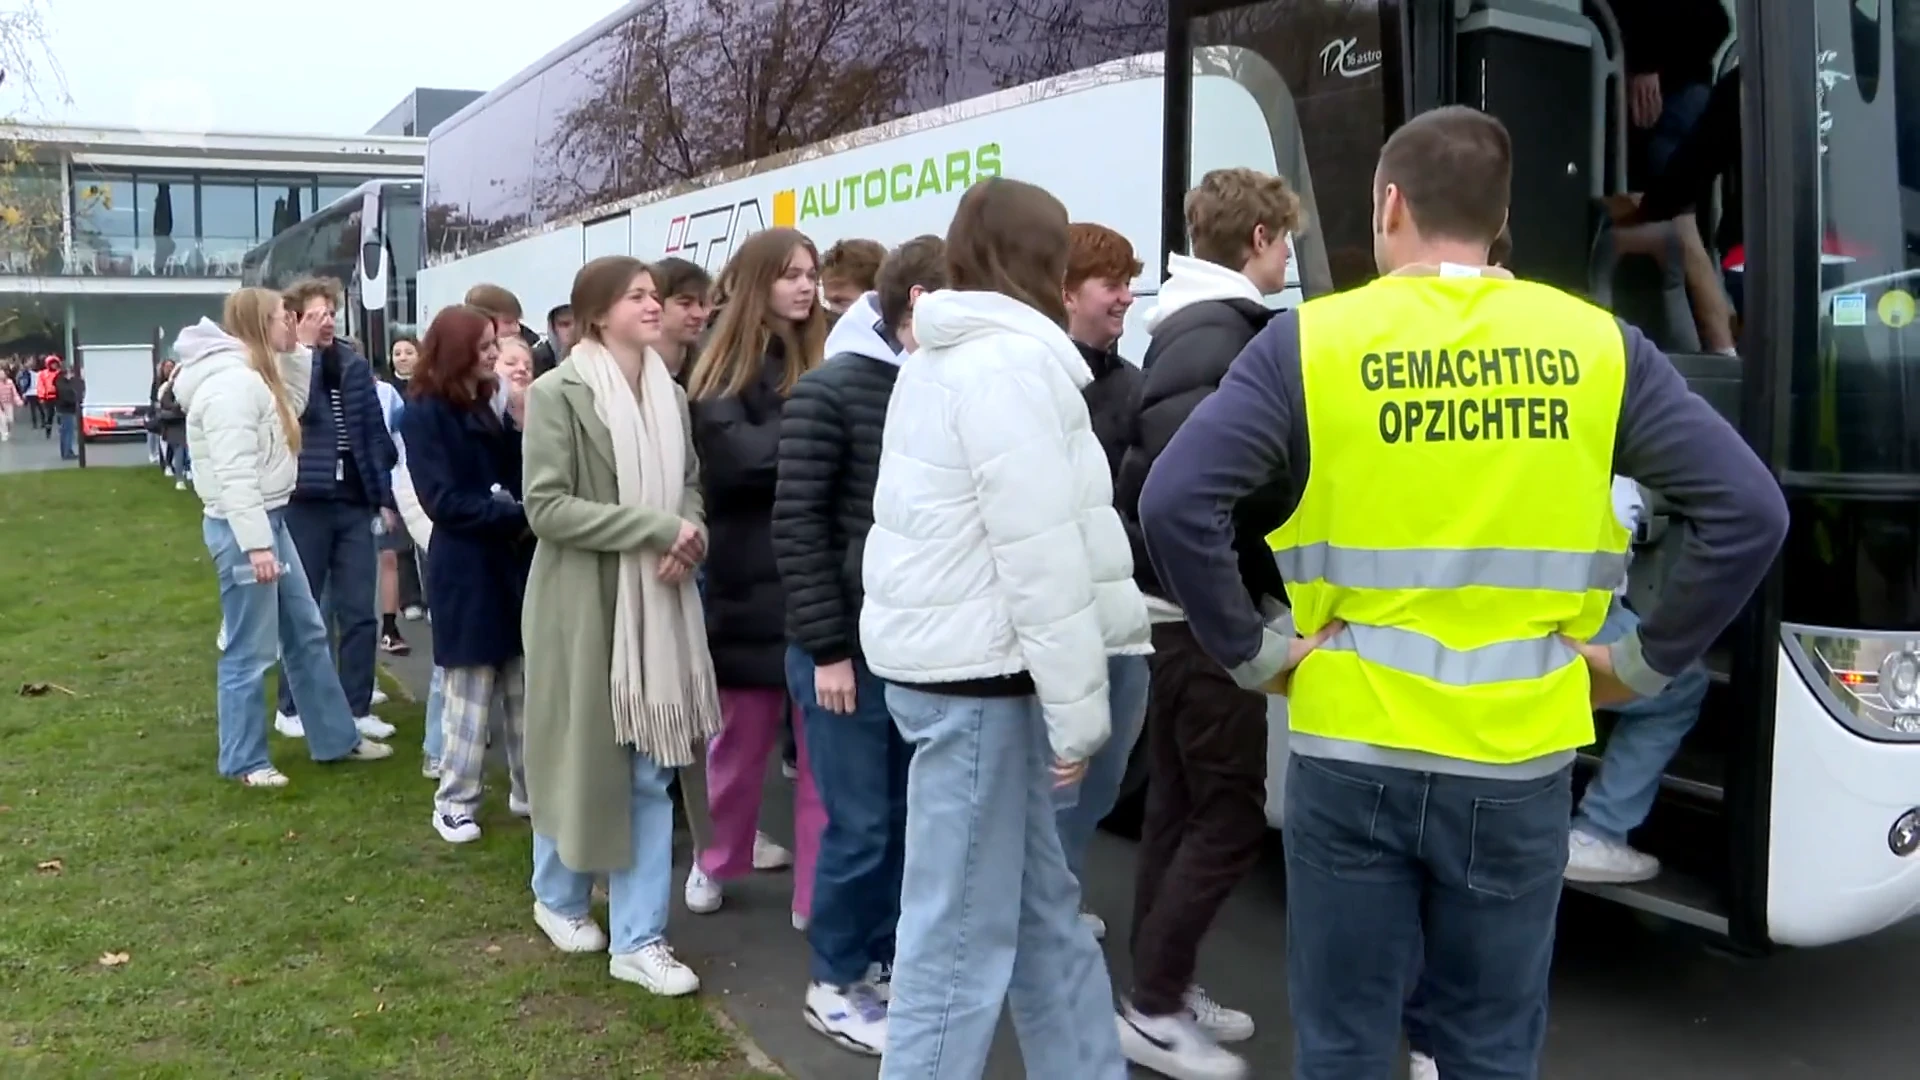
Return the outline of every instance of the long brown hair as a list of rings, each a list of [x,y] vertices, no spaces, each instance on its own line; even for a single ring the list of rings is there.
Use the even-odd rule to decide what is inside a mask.
[[[410,397],[440,397],[459,407],[470,409],[490,401],[493,392],[495,376],[488,374],[481,379],[477,389],[468,385],[467,376],[479,362],[481,342],[493,333],[493,321],[487,313],[466,305],[455,305],[443,309],[435,315],[421,343],[418,358],[408,385]]]
[[[819,365],[823,358],[827,324],[817,296],[806,319],[798,324],[772,314],[769,298],[774,284],[784,273],[795,251],[805,249],[812,257],[817,271],[820,262],[816,247],[806,235],[791,228],[775,228],[756,233],[743,242],[720,277],[727,301],[688,379],[689,396],[696,399],[738,395],[758,377],[770,342],[777,337],[782,343],[784,371],[779,390],[784,397],[803,374]]]
[[[946,237],[947,272],[954,290],[996,292],[1028,304],[1064,328],[1067,320],[1063,291],[1070,249],[1068,212],[1060,201],[1041,187],[997,176],[977,182],[961,197]]]
[[[279,292],[267,288],[249,287],[237,290],[226,299],[222,314],[222,324],[225,331],[246,346],[249,365],[269,388],[289,449],[297,455],[301,448],[302,432],[298,417],[293,411],[279,363],[279,355],[272,343],[273,325],[284,321],[287,304]]]

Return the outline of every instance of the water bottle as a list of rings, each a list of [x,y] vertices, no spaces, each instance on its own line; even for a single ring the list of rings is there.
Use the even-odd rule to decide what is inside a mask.
[[[231,576],[235,584],[244,586],[258,584],[254,567],[250,564],[234,567]],[[285,575],[289,569],[285,563],[276,561],[278,574]]]

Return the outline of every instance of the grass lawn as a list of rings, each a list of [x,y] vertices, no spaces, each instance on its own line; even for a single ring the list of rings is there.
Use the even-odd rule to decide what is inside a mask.
[[[700,999],[665,1001],[607,977],[604,957],[558,955],[530,923],[530,834],[506,813],[504,789],[489,794],[483,842],[455,849],[427,828],[431,784],[418,775],[422,709],[397,698],[380,712],[399,727],[394,758],[371,766],[314,766],[301,744],[273,737],[274,760],[293,780],[284,791],[247,790],[215,773],[214,639],[218,621],[215,584],[202,543],[198,502],[149,469],[100,469],[0,476],[0,967],[0,1077],[27,1077],[594,1078],[741,1080],[756,1076]],[[71,691],[21,697],[22,683],[52,683]]]

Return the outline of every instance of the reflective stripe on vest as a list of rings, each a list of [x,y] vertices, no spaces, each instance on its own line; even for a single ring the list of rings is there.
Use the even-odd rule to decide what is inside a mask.
[[[1306,483],[1292,516],[1268,537],[1303,635],[1339,619],[1347,626],[1302,663],[1290,690],[1290,726],[1303,733],[1490,764],[1519,762],[1585,745],[1593,740],[1587,671],[1563,636],[1584,640],[1597,632],[1626,569],[1629,536],[1611,511],[1612,458],[1625,374],[1624,340],[1611,314],[1547,286],[1493,278],[1392,277],[1302,305],[1298,313],[1309,454]]]

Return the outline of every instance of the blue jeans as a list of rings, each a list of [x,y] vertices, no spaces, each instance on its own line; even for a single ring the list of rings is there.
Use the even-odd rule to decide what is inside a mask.
[[[660,767],[651,757],[629,750],[632,772],[632,790],[628,809],[633,850],[628,867],[608,873],[610,954],[620,955],[635,952],[665,935],[672,889],[673,805],[667,789],[674,770]],[[554,840],[536,832],[533,839],[532,891],[539,902],[565,918],[588,916],[595,873],[575,871],[562,863]]]
[[[77,428],[78,420],[77,414],[70,412],[60,412],[56,414],[59,451],[62,460],[78,458]]]
[[[1090,842],[1100,822],[1113,810],[1147,711],[1150,675],[1149,658],[1143,655],[1111,656],[1108,661],[1111,728],[1109,739],[1088,763],[1086,774],[1076,786],[1056,791],[1057,823],[1068,867],[1077,880],[1084,880],[1083,870]]]
[[[908,772],[912,751],[895,727],[885,700],[886,686],[860,659],[853,659],[856,693],[854,713],[843,715],[819,707],[815,690],[815,664],[811,656],[794,646],[785,654],[788,689],[803,711],[803,729],[815,785],[827,816],[817,856],[812,912],[807,932],[812,952],[811,979],[842,988],[864,977],[870,963],[893,964],[906,841]]]
[[[423,742],[423,755],[428,762],[438,766],[442,758],[445,739],[443,726],[445,669],[437,665],[433,667],[426,709],[425,728]]]
[[[1411,972],[1419,972],[1419,1048],[1431,1053],[1446,1080],[1536,1080],[1546,1027],[1548,984],[1557,911],[1567,857],[1566,824],[1571,808],[1571,768],[1524,781],[1476,779],[1300,756],[1290,758],[1285,797],[1289,994],[1295,1028],[1295,1080],[1375,1080],[1395,1073]]]
[[[1658,793],[1661,775],[1696,722],[1711,682],[1705,667],[1696,663],[1677,675],[1660,694],[1616,707],[1616,721],[1604,746],[1601,765],[1584,793],[1572,826],[1598,839],[1625,844],[1628,834],[1647,819]],[[1594,642],[1606,645],[1636,630],[1640,619],[1616,597]]]
[[[371,523],[376,512],[365,506],[325,500],[307,500],[292,502],[286,509],[288,529],[303,560],[312,595],[325,599],[328,621],[338,636],[338,680],[356,717],[369,715],[374,684],[379,619],[377,614],[378,578],[376,545]],[[295,714],[296,704],[284,685],[277,702],[280,713]]]
[[[315,761],[343,759],[361,741],[327,652],[327,634],[301,565],[299,552],[287,532],[283,511],[270,511],[276,556],[288,569],[273,584],[236,583],[234,573],[251,565],[226,521],[204,518],[203,537],[217,572],[227,642],[218,664],[219,770],[225,776],[238,777],[269,765],[264,693],[266,675],[278,659],[282,668],[281,686],[299,705],[307,730],[307,748]]]
[[[1111,984],[1103,953],[1078,917],[1080,888],[1065,862],[1055,821],[1050,748],[1041,709],[1035,698],[963,698],[890,685],[885,692],[889,711],[914,752],[909,774],[906,852],[888,1037],[879,1080],[980,1080],[1003,1006],[1010,1007],[1028,1076],[1080,1080],[1123,1080],[1128,1074],[1115,1031]]]

